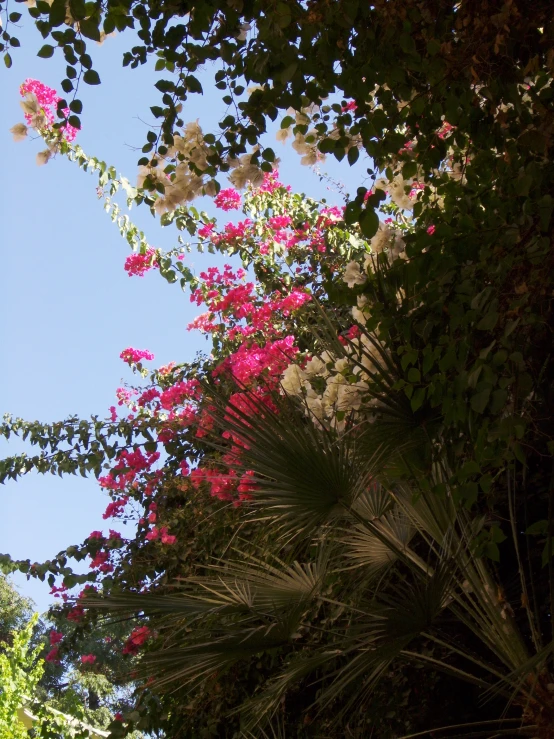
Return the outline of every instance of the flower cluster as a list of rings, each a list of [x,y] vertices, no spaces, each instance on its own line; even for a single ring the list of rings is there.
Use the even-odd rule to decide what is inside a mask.
[[[152,632],[148,626],[142,626],[134,629],[124,645],[122,652],[123,654],[136,655],[141,647],[153,636]]]
[[[236,210],[241,207],[241,196],[234,188],[229,188],[220,191],[214,199],[214,204],[219,208],[225,211]]]
[[[121,352],[120,357],[122,360],[130,365],[139,363],[142,359],[150,360],[154,360],[154,356],[150,351],[146,350],[140,350],[129,347]]]
[[[27,125],[20,123],[15,124],[10,130],[15,141],[22,141],[28,134],[28,126],[39,132],[45,139],[47,143],[47,148],[37,154],[36,160],[39,165],[45,165],[53,155],[60,151],[62,144],[66,145],[74,140],[79,130],[67,121],[55,125],[58,103],[61,99],[54,90],[37,80],[28,78],[20,87],[20,93],[23,98],[21,105]],[[66,108],[62,111],[66,119],[70,114],[70,109]]]
[[[152,248],[148,248],[144,254],[138,253],[134,253],[128,256],[125,261],[124,268],[129,276],[137,276],[142,277],[150,270],[158,266],[158,262],[156,258],[156,250]]]

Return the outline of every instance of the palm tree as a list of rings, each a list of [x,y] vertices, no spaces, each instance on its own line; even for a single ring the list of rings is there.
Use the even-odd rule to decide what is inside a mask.
[[[506,596],[503,574],[484,553],[494,553],[501,529],[488,526],[487,516],[463,505],[458,498],[451,466],[456,463],[438,418],[429,410],[414,411],[397,387],[403,370],[381,338],[361,328],[367,339],[355,360],[364,366],[369,380],[368,402],[359,408],[342,431],[313,416],[301,400],[274,394],[275,411],[251,392],[251,415],[239,410],[229,415],[226,398],[207,385],[210,407],[217,427],[227,429],[242,442],[235,472],[253,471],[256,490],[244,517],[265,534],[261,540],[238,539],[233,555],[214,564],[210,575],[179,583],[171,593],[123,594],[93,604],[110,612],[129,611],[146,613],[160,633],[159,648],[143,657],[143,674],[154,675],[160,689],[179,687],[191,691],[223,671],[276,649],[282,656],[261,689],[238,707],[245,736],[264,735],[281,716],[285,698],[298,684],[312,685],[310,717],[330,707],[340,736],[346,735],[352,715],[363,707],[384,678],[399,664],[416,663],[474,686],[484,702],[505,707],[498,716],[481,721],[469,720],[435,731],[434,736],[525,736],[547,739],[554,737],[554,682],[550,670],[554,644],[533,601],[527,569],[521,553],[515,471],[508,467],[504,473],[511,547],[523,605],[516,614]],[[335,354],[347,351],[332,336],[332,325],[320,322],[320,337]],[[225,449],[220,439],[212,439],[213,450]],[[362,354],[371,354],[371,369]]]

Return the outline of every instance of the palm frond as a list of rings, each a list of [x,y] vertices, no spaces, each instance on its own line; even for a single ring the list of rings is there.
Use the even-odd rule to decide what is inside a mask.
[[[385,450],[378,446],[370,455],[359,453],[353,436],[338,437],[332,430],[316,427],[310,420],[300,416],[297,406],[286,398],[276,398],[278,413],[253,394],[247,396],[254,413],[248,415],[239,409],[229,412],[225,399],[212,395],[209,402],[217,408],[211,412],[215,419],[241,441],[242,449],[236,464],[237,473],[247,469],[255,471],[251,481],[258,488],[252,492],[254,506],[262,509],[266,515],[273,516],[285,531],[306,535],[346,510],[372,482],[385,462]],[[207,440],[214,448],[225,450],[218,440]]]

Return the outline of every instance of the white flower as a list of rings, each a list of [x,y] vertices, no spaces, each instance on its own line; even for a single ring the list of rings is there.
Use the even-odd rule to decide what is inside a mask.
[[[38,101],[34,93],[27,93],[22,101],[20,101],[20,105],[23,110],[25,114],[31,115],[35,115],[39,112],[39,108]]]
[[[340,386],[345,383],[345,379],[342,375],[334,376],[327,381],[327,385],[323,395],[323,401],[326,405],[331,406],[335,406],[338,397],[339,391]]]
[[[325,363],[320,357],[314,356],[308,362],[304,370],[305,377],[312,377],[316,375],[321,375],[325,376],[329,374]]]
[[[356,285],[360,285],[366,282],[368,276],[361,273],[360,266],[357,261],[350,261],[346,267],[343,277],[343,279],[347,284],[349,288],[353,288]]]
[[[390,229],[388,225],[380,221],[377,233],[371,238],[370,244],[372,253],[377,254],[382,253],[389,245],[394,235],[392,229]],[[366,261],[371,260],[371,257],[366,257]]]
[[[184,128],[185,138],[188,140],[196,140],[203,135],[202,129],[198,122],[199,118],[198,120],[187,123]]]
[[[52,152],[48,149],[47,149],[40,152],[36,155],[36,161],[38,166],[42,166],[46,164],[52,156]]]
[[[308,396],[306,399],[306,403],[311,414],[318,420],[323,420],[324,416],[324,409],[322,401],[319,396],[313,397]]]
[[[211,197],[215,197],[217,193],[217,184],[215,180],[210,180],[205,184],[204,189],[204,194]]]
[[[350,362],[345,356],[335,362],[334,368],[337,373],[341,373],[341,377],[344,370],[350,369]]]
[[[371,315],[369,311],[366,307],[369,303],[368,299],[366,295],[358,295],[357,298],[357,307],[352,307],[352,315],[355,321],[363,325],[368,321]]]
[[[27,136],[28,131],[27,127],[22,123],[17,123],[10,129],[10,133],[12,133],[13,139],[16,143],[22,140]]]
[[[277,140],[283,143],[285,143],[291,134],[290,129],[286,128],[285,129],[281,129],[277,132],[276,137]]]
[[[309,125],[310,121],[310,119],[305,113],[301,112],[296,112],[295,117],[295,121],[297,125]]]
[[[312,166],[316,164],[319,160],[319,158],[315,149],[316,148],[312,148],[300,159],[300,164],[304,166]]]
[[[292,148],[299,154],[303,155],[308,153],[310,149],[309,145],[306,143],[305,138],[302,134],[298,133],[295,135],[295,139],[292,144]]]
[[[406,210],[410,210],[413,208],[414,204],[406,190],[407,186],[411,188],[412,180],[404,180],[401,175],[397,175],[389,185],[389,191],[392,201],[400,208]]]
[[[368,386],[363,383],[359,383],[357,384],[340,384],[338,388],[336,407],[337,411],[342,411],[359,410],[361,403],[361,395],[362,389],[366,389]]]
[[[289,395],[300,395],[302,392],[303,382],[304,376],[302,371],[298,365],[294,364],[290,364],[285,370],[281,379],[281,386],[284,392]]]

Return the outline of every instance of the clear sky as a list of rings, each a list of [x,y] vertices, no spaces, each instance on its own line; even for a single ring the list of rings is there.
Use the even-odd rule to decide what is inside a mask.
[[[64,60],[56,54],[51,60],[37,59],[36,52],[44,42],[27,18],[19,35],[23,48],[13,50],[13,69],[1,69],[0,142],[3,153],[4,191],[0,202],[1,232],[0,293],[3,305],[0,317],[0,410],[30,420],[55,421],[72,414],[105,416],[115,400],[115,389],[133,376],[119,358],[120,351],[129,346],[150,350],[156,355],[152,366],[190,360],[199,349],[209,349],[204,338],[185,329],[198,311],[176,285],[170,286],[156,273],[130,279],[122,268],[130,249],[104,212],[95,194],[96,179],[60,157],[39,168],[34,161],[42,141],[13,142],[8,128],[23,120],[18,87],[29,76],[57,88],[64,75]],[[108,527],[101,517],[109,499],[93,479],[31,475],[1,487],[0,552],[41,562],[68,546],[80,542],[93,530]],[[153,85],[159,75],[148,65],[135,70],[121,67],[121,51],[132,44],[128,34],[108,39],[100,48],[91,42],[94,62],[103,82],[99,87],[82,86],[79,92],[85,106],[78,142],[87,153],[107,161],[134,182],[137,163],[150,121],[149,105],[159,104]],[[274,141],[273,148],[282,159],[280,179],[311,196],[339,204],[341,198],[309,168],[301,167],[295,151]],[[205,131],[214,130],[224,108],[212,83],[212,73],[207,69],[203,76],[204,97],[195,96],[183,111],[184,120],[199,119]],[[170,248],[176,245],[175,227],[161,228],[144,207],[130,214],[155,247]],[[365,169],[361,164],[352,169],[333,160],[320,165],[322,170],[343,183],[352,194],[360,183]],[[15,575],[20,591],[33,598],[41,612],[52,602],[47,584]],[[222,258],[190,253],[187,263],[195,269]],[[0,444],[2,457],[24,450],[20,442]],[[200,204],[213,215],[215,210],[206,198]]]

